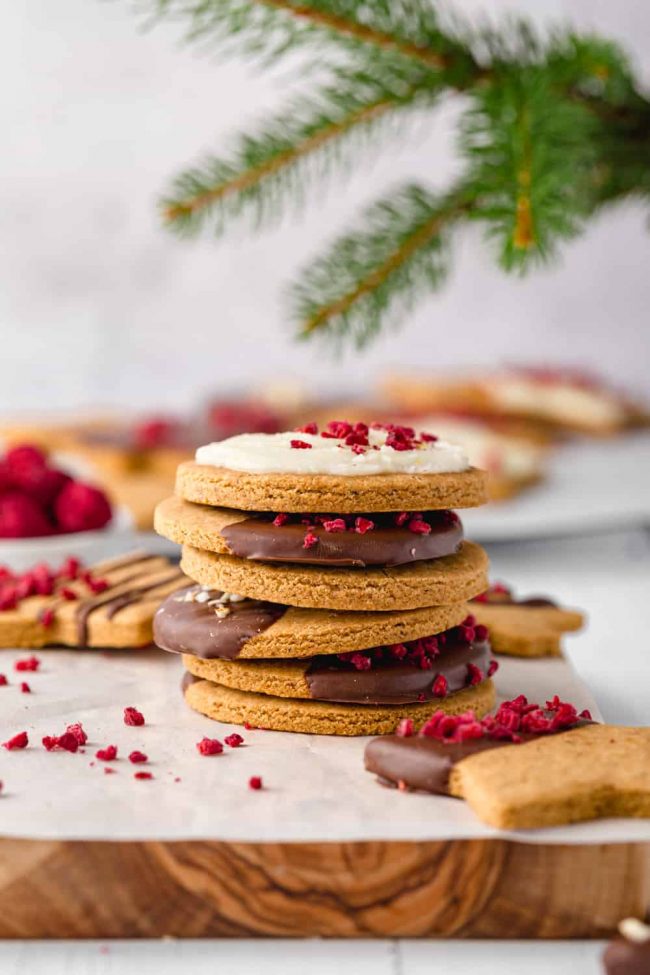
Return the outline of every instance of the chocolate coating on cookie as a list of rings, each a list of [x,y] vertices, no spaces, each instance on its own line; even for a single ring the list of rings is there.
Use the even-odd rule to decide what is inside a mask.
[[[489,643],[461,642],[444,650],[434,661],[431,669],[423,669],[416,665],[393,660],[374,662],[370,668],[365,670],[357,670],[349,663],[334,656],[316,657],[309,666],[305,674],[311,697],[316,700],[346,703],[373,704],[405,704],[435,700],[437,696],[433,690],[434,682],[440,674],[447,680],[447,694],[459,691],[468,686],[468,664],[474,664],[485,678],[491,658]]]
[[[384,784],[396,786],[399,782],[406,784],[408,788],[438,794],[449,794],[449,778],[451,770],[456,763],[471,754],[508,744],[508,741],[497,741],[486,738],[471,739],[464,742],[445,742],[425,737],[403,737],[391,735],[375,739],[366,746],[364,758],[366,770],[377,775]]]
[[[245,519],[222,528],[221,533],[232,555],[247,559],[345,567],[394,566],[417,561],[441,558],[456,553],[463,539],[463,529],[459,518],[451,512],[426,512],[425,523],[432,529],[427,533],[416,533],[406,526],[398,527],[393,523],[393,516],[374,518],[372,529],[362,534],[353,530],[329,531],[320,523],[308,528],[300,523],[276,525],[273,520],[259,516]],[[312,543],[307,545],[304,540],[308,534]]]
[[[187,597],[203,592],[200,586],[194,586],[175,594],[164,602],[155,615],[153,625],[154,641],[160,648],[171,652],[188,653],[207,659],[218,657],[228,659],[236,658],[247,641],[267,629],[286,612],[287,607],[275,603],[249,599],[224,604],[224,616],[218,615],[216,608],[210,607],[205,603]],[[224,594],[213,589],[208,595],[215,601]]]

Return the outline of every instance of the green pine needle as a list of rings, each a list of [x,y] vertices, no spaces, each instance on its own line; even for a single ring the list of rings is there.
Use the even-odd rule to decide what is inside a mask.
[[[332,244],[326,253],[303,271],[290,293],[292,315],[303,338],[322,333],[330,337],[351,339],[360,347],[376,334],[389,317],[395,320],[411,308],[419,295],[440,288],[446,274],[448,254],[447,226],[462,213],[463,205],[459,198],[440,200],[418,185],[406,185],[371,206],[363,216],[362,229],[350,232]]]

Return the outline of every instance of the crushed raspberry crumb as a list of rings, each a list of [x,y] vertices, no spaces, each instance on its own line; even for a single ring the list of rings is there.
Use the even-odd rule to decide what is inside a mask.
[[[467,663],[467,675],[466,682],[468,686],[475,686],[482,682],[484,678],[481,669],[471,662]]]
[[[408,528],[412,533],[427,535],[431,533],[431,526],[426,521],[418,519],[412,519],[408,524]]]
[[[89,576],[86,583],[94,595],[100,594],[110,587],[107,579],[100,579],[96,580]]]
[[[485,625],[481,624],[477,624],[474,628],[475,640],[478,642],[484,642],[488,639],[489,635],[488,629]]]
[[[2,747],[8,750],[24,749],[29,743],[27,732],[24,731],[17,734],[2,744]]]
[[[487,677],[492,677],[494,673],[496,673],[499,668],[499,662],[495,659],[491,659],[488,666],[487,673]]]
[[[64,562],[57,573],[58,577],[72,581],[77,580],[81,566],[81,561],[73,557],[68,557]]]
[[[217,739],[212,739],[205,737],[196,744],[197,749],[202,756],[210,756],[220,754],[223,752],[223,744]]]
[[[60,594],[65,600],[69,601],[73,601],[78,599],[78,594],[74,590],[67,587],[65,587],[60,590]]]
[[[345,532],[347,528],[345,520],[342,518],[335,518],[327,521],[323,521],[322,524],[326,532]]]
[[[103,768],[104,774],[112,774],[117,772],[118,771],[114,768],[110,766],[106,766]]]
[[[397,513],[394,519],[396,527],[403,527],[404,525],[409,519],[411,517],[409,513],[405,511]]]
[[[296,449],[312,449],[312,444],[306,442],[301,440],[296,439],[290,441],[291,448]]]
[[[285,513],[278,513],[272,522],[275,527],[280,527],[286,524],[289,520],[289,515]]]
[[[363,535],[370,531],[374,529],[375,525],[374,521],[359,516],[355,520],[355,532]]]
[[[14,669],[19,672],[34,672],[38,670],[41,662],[40,659],[35,656],[31,656],[31,657],[16,661],[14,665]]]
[[[9,682],[4,674],[0,674],[0,686],[7,686]]]
[[[88,737],[81,723],[77,722],[66,726],[66,732],[74,735],[77,741],[80,746],[84,745],[88,742]]]
[[[130,753],[128,757],[130,762],[135,764],[144,763],[148,762],[148,756],[144,753],[138,750],[135,750]]]
[[[21,682],[20,685],[20,689],[21,693],[31,693],[31,689],[28,683],[26,682]]]
[[[312,435],[318,435],[318,427],[317,423],[313,422],[309,422],[301,427],[297,428],[295,432],[311,434]]]
[[[237,733],[233,733],[227,736],[226,736],[224,740],[227,745],[233,748],[238,747],[244,743],[244,738]]]
[[[134,778],[138,780],[149,780],[153,779],[153,774],[150,772],[143,771],[139,771],[134,774]]]
[[[438,436],[422,431],[421,431],[419,435],[420,440],[424,443],[433,442],[437,441],[439,438]]]
[[[47,751],[59,749],[74,753],[78,750],[79,744],[77,737],[72,733],[68,731],[59,736],[43,736],[42,743]]]
[[[432,692],[435,697],[445,697],[448,692],[448,682],[446,677],[442,674],[438,674],[434,680],[432,686]]]
[[[113,761],[117,758],[118,750],[116,746],[112,744],[100,749],[95,753],[95,757],[101,761]]]
[[[319,542],[318,537],[312,531],[307,531],[304,538],[303,544],[303,548],[307,549],[311,548]]]
[[[48,628],[53,624],[55,617],[54,611],[51,607],[46,609],[40,614],[39,621],[43,627]]]
[[[352,452],[357,455],[362,455],[366,453],[366,447],[357,443],[353,443],[351,447]]]
[[[591,721],[592,717],[591,713],[588,709],[584,709],[579,713],[578,717],[582,719]]]
[[[409,737],[414,735],[414,723],[412,718],[403,718],[398,723],[395,734],[401,737]]]
[[[263,787],[263,782],[261,776],[251,776],[248,783],[250,789],[255,790],[261,790]]]
[[[145,719],[142,713],[134,707],[130,706],[124,709],[124,723],[129,726],[141,726],[145,724]]]

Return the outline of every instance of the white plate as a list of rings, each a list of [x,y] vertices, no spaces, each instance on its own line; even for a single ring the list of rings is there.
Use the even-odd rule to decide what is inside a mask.
[[[7,566],[15,571],[26,571],[38,562],[46,562],[54,567],[61,563],[70,555],[79,558],[86,564],[91,564],[138,547],[131,514],[125,507],[113,507],[113,520],[106,528],[95,531],[78,532],[46,537],[25,538],[0,540],[0,565]]]
[[[550,457],[548,476],[544,482],[512,500],[461,513],[468,537],[481,542],[509,541],[520,538],[540,538],[610,531],[628,527],[650,525],[650,436],[646,432],[616,440],[570,443],[561,447]]]

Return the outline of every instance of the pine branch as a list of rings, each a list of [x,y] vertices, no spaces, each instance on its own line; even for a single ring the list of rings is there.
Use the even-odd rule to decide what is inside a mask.
[[[301,98],[256,135],[239,137],[229,156],[208,158],[204,163],[185,172],[176,179],[168,196],[163,202],[163,218],[182,234],[196,233],[209,218],[219,234],[227,219],[249,214],[257,225],[277,215],[284,203],[297,205],[307,184],[327,175],[336,167],[340,171],[349,171],[352,152],[364,147],[381,133],[381,122],[386,129],[390,115],[397,122],[406,109],[414,109],[424,102],[430,105],[438,92],[426,83],[422,88],[404,87],[401,78],[383,80],[381,84],[359,72],[338,70],[333,83],[310,98]]]
[[[363,216],[363,229],[351,232],[333,243],[328,251],[305,270],[291,292],[292,311],[302,337],[309,337],[316,333],[332,336],[352,336],[357,345],[362,345],[378,331],[386,317],[394,317],[411,307],[420,293],[439,289],[445,275],[447,259],[447,227],[463,213],[469,203],[462,193],[440,200],[418,185],[407,185],[372,206]]]
[[[489,235],[498,241],[501,264],[507,269],[525,270],[532,261],[550,258],[559,241],[577,234],[589,207],[589,184],[597,156],[594,142],[596,127],[592,115],[582,104],[568,100],[557,93],[543,70],[537,66],[516,71],[505,70],[491,83],[473,94],[474,105],[463,120],[461,131],[461,149],[470,161],[468,179],[476,199],[473,217],[486,222]]]
[[[187,23],[187,40],[217,43],[222,47],[227,43],[246,54],[273,60],[296,47],[316,44],[321,51],[323,40],[334,41],[339,47],[353,52],[357,59],[367,54],[425,69],[437,75],[447,70],[454,85],[464,86],[481,71],[469,49],[452,34],[441,30],[433,6],[425,0],[375,0],[367,4],[352,0],[214,0],[140,0],[140,6],[154,9],[153,19],[170,18]]]

